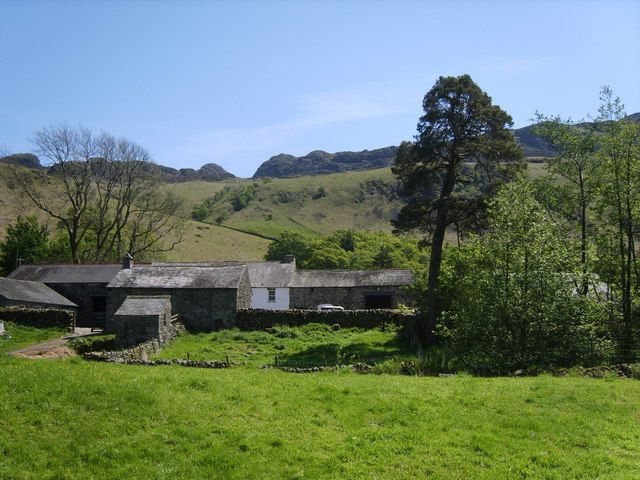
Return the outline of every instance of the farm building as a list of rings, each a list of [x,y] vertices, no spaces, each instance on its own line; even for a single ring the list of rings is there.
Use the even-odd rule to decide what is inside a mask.
[[[114,314],[114,328],[118,346],[125,347],[139,344],[154,339],[163,344],[172,338],[172,330],[171,297],[167,295],[163,296],[146,296],[128,296]]]
[[[22,306],[27,307],[60,308],[76,311],[77,305],[42,283],[30,281],[13,279],[0,277],[0,307]]]
[[[252,290],[252,299],[251,308],[256,309],[281,310],[286,310],[290,308],[290,292],[289,285],[296,268],[295,257],[290,255],[284,257],[282,261],[264,262],[248,262],[247,265],[249,273]]]
[[[315,309],[317,305],[326,303],[341,306],[348,310],[361,309],[396,308],[399,304],[408,302],[404,291],[405,287],[415,283],[411,271],[402,269],[385,269],[383,270],[300,270],[295,272],[290,282],[290,307],[298,309]]]
[[[100,328],[112,333],[116,328],[116,315],[128,296],[170,297],[172,313],[179,316],[178,320],[191,330],[210,331],[235,326],[235,318],[237,310],[250,308],[275,310],[300,309],[316,309],[318,305],[328,303],[351,309],[394,308],[406,301],[405,288],[415,282],[409,270],[392,269],[378,270],[297,270],[294,256],[288,255],[278,262],[204,262],[154,263],[150,265],[134,265],[131,256],[125,256],[121,265],[22,265],[8,276],[13,279],[27,280],[35,284],[49,287],[78,305],[77,326]]]
[[[108,285],[110,310],[106,327],[109,332],[115,328],[112,323],[114,315],[129,295],[145,296],[170,295],[173,312],[179,315],[178,320],[191,330],[208,331],[234,326],[236,310],[250,308],[251,302],[251,289],[246,264],[219,266],[159,265],[133,266],[121,269]]]
[[[9,274],[7,278],[41,283],[49,287],[76,304],[78,308],[76,322],[76,326],[81,327],[100,328],[104,329],[106,325],[106,319],[109,303],[107,285],[120,270],[122,266],[115,264],[103,265],[77,265],[73,264],[53,265],[22,265]]]

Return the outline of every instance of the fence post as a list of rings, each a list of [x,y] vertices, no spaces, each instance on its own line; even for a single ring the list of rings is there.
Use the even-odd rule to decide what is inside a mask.
[[[275,359],[275,365],[277,368],[278,364],[278,357],[276,354]]]

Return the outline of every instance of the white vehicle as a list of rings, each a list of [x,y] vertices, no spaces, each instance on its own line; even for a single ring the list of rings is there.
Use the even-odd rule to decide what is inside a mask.
[[[327,312],[336,311],[344,311],[344,307],[330,304],[321,304],[317,306],[317,311]]]

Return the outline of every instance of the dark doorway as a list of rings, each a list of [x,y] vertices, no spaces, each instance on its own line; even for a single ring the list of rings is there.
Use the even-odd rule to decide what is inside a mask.
[[[77,321],[76,326],[94,329],[100,329],[104,330],[106,325],[107,299],[106,295],[97,295],[89,297],[89,306],[90,310],[87,318]]]
[[[365,309],[389,309],[393,308],[393,294],[378,294],[376,295],[365,295]]]
[[[95,296],[91,297],[91,312],[94,313],[106,313],[106,296]]]

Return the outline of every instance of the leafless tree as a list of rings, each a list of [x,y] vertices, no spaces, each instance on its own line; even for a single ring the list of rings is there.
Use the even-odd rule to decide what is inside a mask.
[[[71,257],[77,264],[84,261],[101,262],[116,259],[126,252],[136,255],[155,253],[172,249],[181,241],[182,219],[180,215],[181,200],[162,189],[157,166],[153,164],[147,151],[131,141],[102,132],[97,133],[85,127],[72,128],[64,123],[36,131],[32,140],[36,150],[49,166],[48,175],[54,188],[46,184],[48,179],[33,172],[16,172],[16,182],[27,197],[40,209],[56,220],[67,235]]]

